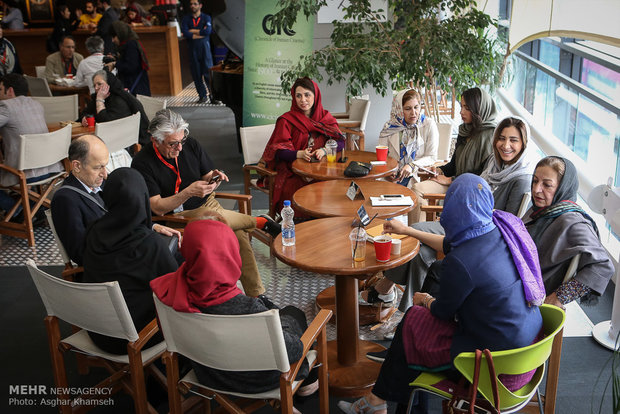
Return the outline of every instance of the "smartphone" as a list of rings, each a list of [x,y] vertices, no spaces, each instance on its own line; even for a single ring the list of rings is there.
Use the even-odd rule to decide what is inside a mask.
[[[470,405],[469,401],[463,400],[457,401],[456,408],[467,410],[469,409]],[[474,406],[474,413],[479,414],[493,414],[488,410],[478,406]]]
[[[217,182],[221,181],[222,178],[219,174],[218,176],[212,177],[212,178],[209,182],[209,184],[219,183]]]
[[[420,170],[427,173],[432,175],[433,176],[437,176],[438,174],[438,173],[426,168],[419,166],[417,166],[419,170]]]
[[[386,195],[381,195],[382,198],[400,198],[404,197],[403,195],[399,194],[384,194]]]

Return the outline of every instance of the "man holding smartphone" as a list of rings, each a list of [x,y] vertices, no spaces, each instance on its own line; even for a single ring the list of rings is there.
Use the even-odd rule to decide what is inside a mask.
[[[164,109],[157,112],[151,121],[149,127],[152,143],[143,147],[133,160],[132,167],[138,170],[144,177],[148,188],[152,212],[156,215],[161,215],[174,213],[181,214],[185,217],[199,217],[210,211],[219,212],[234,231],[239,241],[242,261],[242,274],[240,278],[247,296],[257,296],[265,291],[262,284],[248,235],[255,228],[263,229],[275,237],[280,231],[280,225],[266,217],[255,217],[224,209],[215,198],[215,191],[222,181],[229,181],[224,171],[215,169],[213,163],[199,143],[188,135],[188,123],[178,114],[168,109]]]

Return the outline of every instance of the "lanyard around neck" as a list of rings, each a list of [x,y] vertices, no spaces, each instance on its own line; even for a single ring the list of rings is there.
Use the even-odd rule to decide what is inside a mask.
[[[158,150],[155,144],[156,143],[153,143],[153,147],[156,154],[163,164],[172,170],[176,175],[175,190],[174,194],[177,194],[179,192],[179,188],[181,183],[181,180],[180,171],[178,167],[178,157],[173,158],[175,159],[176,168],[164,159],[163,157]]]
[[[195,28],[197,28],[200,23],[201,18],[200,15],[197,19],[192,17],[193,23]]]

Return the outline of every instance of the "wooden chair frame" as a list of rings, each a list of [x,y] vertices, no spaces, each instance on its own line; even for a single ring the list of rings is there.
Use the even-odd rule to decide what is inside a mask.
[[[306,355],[311,349],[316,340],[317,346],[317,357],[310,369],[317,365],[318,370],[320,414],[325,414],[329,413],[329,405],[327,369],[327,341],[326,326],[333,313],[329,310],[320,310],[301,338],[303,346],[303,357],[298,361],[290,365],[289,371],[281,373],[280,380],[280,405],[282,414],[293,414],[293,396],[301,384],[300,381],[294,389],[293,383]],[[168,393],[171,414],[182,414],[189,406],[193,405],[194,401],[180,396],[190,393],[205,399],[205,411],[210,414],[210,400],[214,399],[228,412],[238,414],[244,414],[251,411],[247,408],[243,409],[230,397],[222,393],[212,390],[207,387],[185,382],[179,378],[178,355],[174,352],[166,351],[163,356],[163,360],[167,367]],[[252,411],[260,407],[252,406]]]

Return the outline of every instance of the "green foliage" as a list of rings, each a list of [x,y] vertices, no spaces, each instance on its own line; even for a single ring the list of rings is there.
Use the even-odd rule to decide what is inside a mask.
[[[447,91],[453,86],[458,90],[482,84],[496,85],[499,81],[497,77],[503,61],[502,46],[488,33],[496,24],[489,16],[475,8],[474,0],[388,0],[391,18],[386,21],[381,21],[385,11],[372,9],[369,0],[350,0],[350,5],[343,8],[347,17],[363,22],[354,24],[334,21],[330,45],[301,58],[299,62],[282,75],[283,87],[286,92],[298,76],[307,76],[322,81],[321,68],[328,74],[327,83],[346,82],[348,95],[359,95],[362,89],[369,86],[384,96],[387,92],[386,78],[391,81],[393,89],[401,88],[407,83],[427,85],[434,84]],[[278,6],[283,8],[274,16],[276,20],[291,27],[300,11],[308,18],[317,12],[326,0],[279,0]]]

